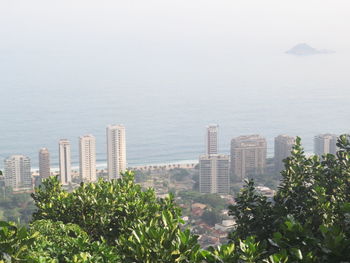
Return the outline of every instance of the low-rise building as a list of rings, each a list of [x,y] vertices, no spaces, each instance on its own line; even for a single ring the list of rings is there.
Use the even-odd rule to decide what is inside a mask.
[[[236,223],[234,220],[223,220],[222,223],[218,224],[215,224],[215,230],[219,230],[225,232],[229,232],[235,227]]]

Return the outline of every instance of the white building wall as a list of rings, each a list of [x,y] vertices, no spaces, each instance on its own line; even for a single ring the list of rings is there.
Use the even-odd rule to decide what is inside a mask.
[[[42,179],[47,178],[50,176],[50,154],[47,148],[41,148],[39,152],[39,175],[40,175]]]
[[[107,127],[107,159],[108,177],[111,181],[111,179],[116,179],[120,177],[120,173],[126,171],[126,144],[125,131],[125,127],[121,125],[111,125]]]
[[[65,139],[61,139],[59,143],[59,160],[60,176],[60,180],[61,184],[66,185],[72,182],[71,171],[71,146],[69,141]]]
[[[206,151],[208,155],[217,154],[218,152],[218,125],[211,125],[207,127],[207,132],[206,141],[207,151]]]
[[[80,169],[80,177],[82,181],[87,182],[94,182],[97,180],[96,171],[96,140],[94,136],[90,135],[86,135],[79,138],[79,147]]]
[[[200,156],[199,163],[199,173],[200,193],[213,193],[228,194],[230,190],[229,169],[229,156],[227,155],[215,154],[217,155],[206,155]]]
[[[4,163],[5,167],[4,171],[5,183],[6,185],[11,187],[14,188],[28,188],[32,187],[31,167],[30,158],[22,155],[13,155],[6,159]]]

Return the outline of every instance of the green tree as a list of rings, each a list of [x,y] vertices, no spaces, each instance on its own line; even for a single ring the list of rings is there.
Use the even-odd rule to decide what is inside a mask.
[[[49,220],[39,220],[31,224],[30,230],[13,223],[8,223],[0,220],[0,262],[36,262],[40,263],[47,262],[120,262],[116,248],[109,246],[104,242],[91,242],[89,236],[76,225],[72,224],[64,224],[61,222],[53,222]]]
[[[156,215],[151,221],[146,224],[140,223],[134,228],[132,233],[129,237],[123,236],[116,242],[122,256],[122,261],[125,262],[149,263],[176,262],[182,263],[189,262],[199,262],[200,247],[197,241],[198,237],[191,234],[189,230],[181,231],[181,225],[182,221],[178,215],[174,216],[171,212],[165,210],[161,213]]]
[[[185,181],[183,180],[187,179],[185,178],[190,176],[190,172],[189,174],[188,170],[180,168],[176,168],[171,170],[170,169],[171,178],[176,181]]]
[[[140,186],[134,183],[134,178],[132,172],[126,172],[119,180],[105,181],[101,180],[97,183],[82,183],[80,187],[69,193],[62,189],[57,179],[53,177],[46,180],[36,191],[32,196],[38,209],[33,216],[35,220],[42,219],[48,219],[65,223],[72,223],[78,225],[94,239],[97,240],[101,237],[105,238],[111,244],[122,235],[129,236],[134,226],[141,222],[147,223],[155,216],[165,210],[170,211],[173,215],[177,214],[179,209],[175,205],[172,197],[166,200],[158,199],[152,189],[142,191]]]
[[[217,223],[220,223],[222,218],[221,217],[218,211],[212,210],[205,210],[201,218],[204,222],[211,226],[213,226]]]
[[[195,195],[193,201],[209,205],[212,208],[218,211],[224,209],[226,206],[226,200],[222,199],[219,195],[215,194],[200,194],[196,196]]]
[[[34,224],[43,219],[56,222],[60,221],[61,228],[65,225],[75,224],[88,234],[92,241],[106,240],[108,244],[116,247],[118,255],[122,258],[122,262],[194,262],[199,248],[197,237],[192,235],[188,230],[181,230],[182,223],[180,209],[176,206],[172,196],[165,199],[158,199],[152,189],[142,191],[140,186],[134,183],[134,178],[132,172],[127,172],[119,179],[108,182],[101,180],[96,183],[81,184],[80,187],[69,193],[63,190],[58,182],[57,178],[49,178],[39,187],[33,195],[38,210],[34,215]]]
[[[61,222],[53,222],[49,220],[39,220],[31,223],[30,233],[36,233],[37,235],[34,241],[29,248],[29,251],[27,257],[29,260],[43,262],[115,262],[119,261],[119,257],[116,248],[108,245],[103,241],[91,241],[87,233],[82,230],[78,225],[67,223],[69,224],[64,224]]]
[[[32,214],[35,210],[35,207],[32,199],[28,193],[13,193],[11,188],[7,188],[3,189],[7,193],[0,193],[0,211],[3,211],[2,217],[0,213],[0,220],[15,221],[15,222],[19,221],[24,224],[28,224],[31,220]]]
[[[325,155],[320,159],[318,156],[306,157],[300,144],[300,138],[298,138],[291,157],[285,160],[286,169],[282,173],[283,179],[275,198],[276,205],[276,209],[280,215],[291,215],[302,224],[309,223],[313,230],[318,231],[322,224],[330,226],[337,224],[341,225],[345,228],[348,227],[346,216],[344,213],[344,208],[350,201],[350,157],[349,142],[346,135],[340,137],[337,145],[340,149],[335,156],[329,154]]]
[[[316,156],[306,157],[301,146],[300,138],[297,138],[295,146],[290,157],[285,160],[285,169],[282,173],[282,181],[272,203],[267,202],[265,198],[256,193],[253,182],[249,181],[236,199],[237,203],[230,207],[230,213],[237,219],[237,227],[230,236],[231,240],[236,244],[242,239],[252,236],[256,236],[257,240],[266,244],[266,252],[269,257],[267,262],[350,262],[350,254],[345,251],[350,248],[350,144],[347,136],[341,136],[337,144],[340,149],[335,156],[328,154],[321,157]]]
[[[265,240],[270,235],[273,230],[273,226],[274,220],[272,210],[272,204],[268,202],[266,197],[256,191],[252,180],[248,180],[243,188],[236,198],[236,204],[229,207],[229,215],[234,216],[236,221],[237,227],[229,236],[231,240],[245,239],[250,236],[256,236],[259,241]]]
[[[30,246],[34,241],[37,233],[30,235],[25,227],[21,227],[16,225],[15,223],[11,222],[0,221],[0,262],[18,262],[22,260],[25,260]]]

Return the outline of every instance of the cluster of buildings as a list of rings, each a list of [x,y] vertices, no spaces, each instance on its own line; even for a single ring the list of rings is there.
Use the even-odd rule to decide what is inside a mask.
[[[216,246],[227,243],[227,238],[228,234],[234,229],[236,223],[233,217],[229,215],[229,210],[225,209],[216,212],[217,216],[212,222],[208,222],[208,217],[207,219],[203,219],[206,213],[212,211],[212,207],[208,204],[206,204],[195,202],[189,203],[180,203],[180,207],[184,209],[186,215],[181,218],[185,221],[185,226],[189,228],[191,232],[196,234],[199,236],[198,241],[202,248],[205,248],[211,246]],[[228,195],[222,198],[226,201],[226,205],[231,205],[235,203],[233,197]]]
[[[218,125],[209,125],[206,131],[206,154],[199,156],[200,182],[200,193],[211,193],[228,194],[230,191],[230,181],[233,180],[239,182],[251,176],[264,174],[266,171],[267,146],[266,139],[258,135],[248,135],[236,137],[231,140],[231,144],[230,155],[218,153]],[[33,177],[31,171],[31,161],[29,157],[22,155],[13,155],[4,160],[4,177],[5,185],[17,189],[31,188],[39,183],[43,179],[51,176],[50,165],[50,154],[47,148],[42,148],[39,152],[39,176]],[[123,125],[109,125],[106,130],[107,144],[107,177],[109,180],[118,178],[121,172],[127,170],[126,155],[125,128]],[[87,135],[79,137],[79,181],[89,182],[93,182],[97,180],[96,162],[96,138],[92,135]],[[59,176],[60,182],[64,185],[68,185],[72,183],[71,154],[71,143],[66,139],[59,140]],[[295,141],[295,137],[284,135],[280,135],[275,138],[274,170],[279,173],[284,167],[283,160],[289,156]],[[314,137],[314,154],[321,155],[328,153],[335,154],[337,150],[337,135],[331,134],[321,134]]]
[[[230,181],[231,177],[235,181],[241,181],[251,176],[264,174],[266,171],[267,147],[266,139],[259,135],[248,135],[236,137],[231,140],[231,144],[230,155],[218,154],[218,125],[211,125],[207,127],[206,138],[206,154],[199,157],[200,180],[200,193],[209,193],[228,194],[230,191]],[[295,137],[286,135],[278,135],[274,141],[274,169],[277,174],[284,169],[284,165],[283,160],[291,154],[292,148],[295,143]],[[337,150],[336,144],[338,136],[333,134],[321,134],[314,137],[314,151],[316,155],[331,154],[335,154]]]
[[[211,125],[207,127],[206,142],[206,154],[199,157],[200,181],[199,185],[201,193],[217,193],[224,194],[229,193],[230,184],[229,167],[230,169],[229,155],[219,154],[218,151],[218,125]]]
[[[31,162],[29,157],[22,155],[13,155],[4,160],[4,175],[5,185],[17,189],[21,189],[32,188],[37,182],[49,177],[51,175],[50,166],[50,154],[47,148],[42,148],[39,152],[39,176],[35,178],[32,177],[31,168]],[[115,179],[119,177],[121,172],[126,170],[126,150],[125,127],[121,125],[109,125],[106,130],[107,144],[107,161],[108,179]],[[89,182],[93,182],[97,180],[96,167],[96,138],[92,135],[86,135],[79,138],[79,173],[80,181]],[[69,140],[62,138],[59,142],[59,177],[61,184],[66,185],[72,183],[71,154],[71,144]]]

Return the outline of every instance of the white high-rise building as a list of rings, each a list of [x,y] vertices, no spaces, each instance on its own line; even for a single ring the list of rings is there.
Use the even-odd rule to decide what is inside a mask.
[[[71,147],[70,142],[66,139],[61,139],[59,142],[59,162],[60,176],[60,180],[61,184],[66,185],[70,183],[71,183],[72,179],[71,174]]]
[[[207,127],[207,131],[206,140],[207,149],[206,151],[207,155],[217,154],[218,152],[218,125],[211,125]]]
[[[262,174],[265,172],[266,164],[266,160],[267,146],[265,138],[258,135],[248,135],[246,136],[240,136],[231,140],[231,172],[232,176],[238,180],[243,180],[249,176]]]
[[[4,169],[5,185],[14,188],[14,189],[19,188],[31,188],[33,187],[32,183],[31,170],[30,158],[22,155],[14,155],[7,158],[4,162]]]
[[[335,155],[337,150],[337,146],[336,145],[338,136],[334,134],[321,134],[314,137],[314,151],[316,155],[320,155],[321,156],[325,154],[331,154]]]
[[[109,180],[119,178],[121,172],[124,172],[126,169],[126,150],[125,127],[122,125],[109,125],[107,128],[107,158],[108,176]]]
[[[200,193],[211,193],[228,194],[230,190],[229,167],[229,156],[227,155],[211,154],[213,155],[206,155],[200,156],[199,163],[199,170],[200,172],[199,179]]]
[[[280,135],[276,137],[275,136],[274,153],[274,165],[275,171],[279,173],[280,172],[284,169],[284,165],[283,160],[290,156],[291,154],[292,149],[295,143],[295,137],[293,137],[286,135]]]
[[[49,152],[47,148],[41,148],[39,151],[39,174],[42,179],[48,178],[50,175],[50,156]]]
[[[79,142],[80,164],[80,177],[82,181],[87,182],[95,182],[97,178],[96,175],[96,140],[94,136],[90,135],[86,135],[79,138]]]

